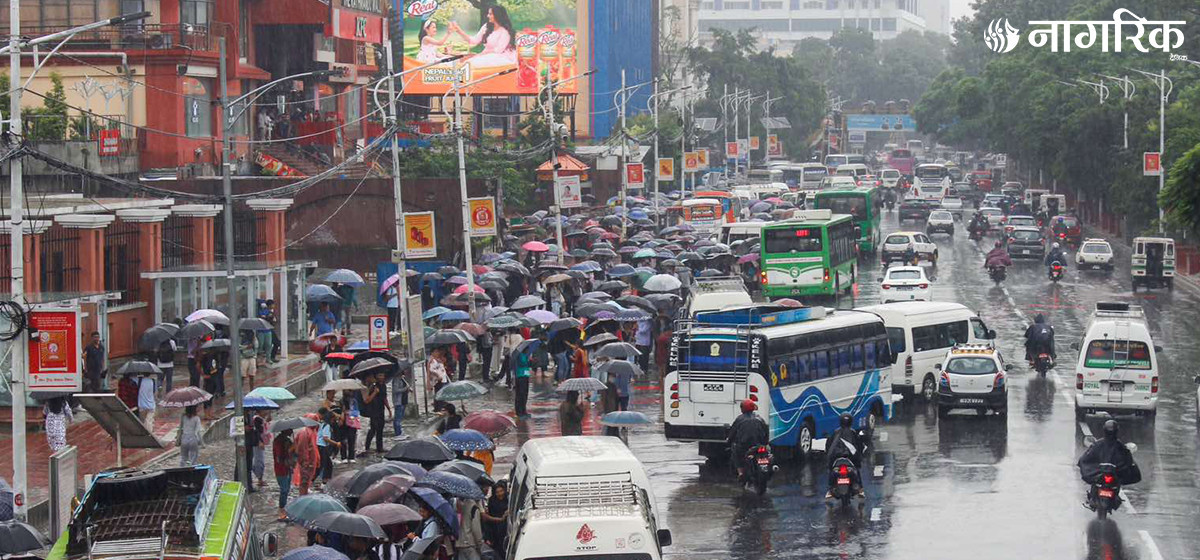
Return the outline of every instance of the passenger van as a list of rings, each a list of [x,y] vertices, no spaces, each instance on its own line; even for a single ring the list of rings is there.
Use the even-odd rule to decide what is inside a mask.
[[[919,393],[927,401],[933,400],[937,392],[938,365],[951,347],[961,344],[989,344],[995,337],[995,332],[987,327],[974,311],[961,304],[948,302],[898,302],[861,307],[856,309],[875,313],[882,318],[888,333],[891,350],[896,357],[891,377],[893,391],[908,394]]]
[[[660,528],[655,499],[643,466],[619,438],[605,436],[569,436],[531,439],[522,446],[514,462],[509,497],[507,559],[512,560],[576,558],[585,559],[660,560],[663,548],[671,544],[671,531]]]
[[[870,174],[870,172],[866,165],[861,163],[857,164],[845,164],[837,166],[836,175],[853,177],[856,181],[862,177]]]
[[[767,223],[760,221],[742,221],[744,222],[728,223],[722,225],[718,241],[723,244],[729,245],[738,240],[752,240],[756,241],[760,238],[762,227]]]
[[[1134,414],[1153,418],[1156,413],[1159,388],[1159,373],[1156,353],[1163,348],[1155,346],[1149,332],[1141,306],[1117,302],[1098,302],[1081,341],[1071,346],[1080,353],[1076,368],[1076,382],[1075,411],[1077,419],[1082,420],[1089,414],[1100,412]]]

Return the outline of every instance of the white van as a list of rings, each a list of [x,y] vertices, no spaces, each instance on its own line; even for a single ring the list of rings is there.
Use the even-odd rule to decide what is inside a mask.
[[[753,300],[747,289],[741,276],[722,276],[697,278],[690,284],[686,300],[684,304],[684,317],[693,318],[697,313],[720,310],[729,307],[742,307],[752,305]]]
[[[988,343],[995,338],[995,332],[988,329],[976,313],[962,304],[947,302],[899,302],[861,307],[856,309],[874,313],[883,319],[888,332],[891,349],[897,358],[892,371],[892,391],[907,394],[919,392],[925,400],[932,400],[937,392],[937,366],[950,348],[958,344]]]
[[[862,177],[870,174],[869,170],[865,164],[848,163],[848,164],[839,165],[836,170],[836,175],[853,177],[857,180]]]
[[[1115,302],[1098,302],[1081,341],[1072,345],[1079,353],[1076,369],[1076,384],[1075,407],[1076,417],[1082,420],[1089,414],[1100,412],[1123,414],[1134,414],[1153,418],[1156,414],[1159,386],[1159,377],[1157,353],[1162,348],[1155,346],[1149,332],[1141,306]]]
[[[774,197],[778,197],[785,193],[790,192],[789,188],[785,183],[779,182],[774,182],[770,183],[755,184],[748,187],[758,200]]]
[[[763,227],[768,222],[758,221],[741,221],[737,222],[722,224],[718,239],[721,244],[730,245],[734,242],[740,240],[758,240],[761,236],[761,231]]]
[[[568,436],[531,439],[521,447],[513,465],[508,513],[508,545],[506,558],[513,560],[556,558],[617,558],[632,560],[660,560],[663,548],[671,544],[671,531],[658,528],[658,515],[654,496],[642,465],[619,438],[604,436]]]

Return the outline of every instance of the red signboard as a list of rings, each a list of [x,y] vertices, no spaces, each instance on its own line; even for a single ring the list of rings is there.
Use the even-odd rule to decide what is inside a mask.
[[[120,129],[104,129],[99,131],[98,144],[98,154],[105,157],[120,156]]]
[[[632,187],[642,187],[644,184],[644,168],[642,163],[630,163],[626,165],[627,186]]]
[[[1143,157],[1143,176],[1158,176],[1162,174],[1161,163],[1161,154],[1158,152],[1144,152]]]
[[[27,386],[29,390],[40,391],[55,391],[72,392],[81,390],[82,386],[81,355],[82,351],[79,329],[79,313],[76,309],[65,311],[33,311],[29,313],[29,325],[34,333],[29,342],[29,375]]]
[[[383,18],[377,15],[334,8],[333,32],[332,36],[356,41],[374,43],[381,43],[383,39]]]

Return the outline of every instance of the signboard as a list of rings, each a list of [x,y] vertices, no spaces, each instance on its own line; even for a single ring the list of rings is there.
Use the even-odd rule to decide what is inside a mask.
[[[644,186],[644,168],[642,163],[630,163],[626,165],[626,186],[630,188],[639,188]]]
[[[761,149],[760,138],[757,136],[751,136],[749,139],[749,146],[750,150],[757,150]]]
[[[730,158],[735,159],[739,157],[740,153],[739,149],[740,147],[740,143],[735,141],[735,142],[725,142],[726,158]]]
[[[103,129],[99,131],[98,142],[98,155],[105,157],[120,156],[120,129]]]
[[[694,127],[702,131],[711,132],[716,130],[718,118],[713,117],[694,117]]]
[[[767,135],[767,155],[771,157],[778,157],[783,155],[782,146],[778,139],[777,135]]]
[[[31,391],[76,392],[82,390],[82,373],[81,369],[82,345],[79,329],[80,319],[79,309],[71,310],[40,311],[36,310],[29,312],[29,325],[37,334],[29,339],[29,375],[27,388]]]
[[[839,148],[840,142],[840,137],[836,134],[830,134],[828,138],[828,145],[831,150],[835,150]]]
[[[388,318],[386,315],[373,315],[369,317],[369,346],[371,350],[382,350],[386,351],[389,347],[389,335],[387,326]]]
[[[424,326],[422,318],[423,309],[422,308],[421,295],[409,295],[406,302],[406,315],[408,322],[407,328],[409,333],[424,333]],[[409,358],[411,362],[415,363],[418,359],[423,359],[425,353],[424,336],[418,335],[409,337],[409,345],[412,353]],[[417,376],[416,379],[422,379],[422,376]]]
[[[866,141],[866,132],[861,130],[849,130],[848,133],[848,141],[852,144],[864,144]]]
[[[408,259],[431,258],[436,257],[437,252],[433,211],[419,213],[405,213],[405,228],[406,232],[405,245],[405,255]],[[411,332],[422,332],[421,330]]]
[[[698,164],[701,169],[708,169],[710,165],[709,151],[707,148],[703,148],[696,151]]]
[[[683,159],[683,171],[686,173],[692,173],[697,172],[700,168],[698,152],[685,152]]]
[[[1161,154],[1158,152],[1145,152],[1143,155],[1143,176],[1157,176],[1161,175]]]
[[[668,182],[674,180],[674,158],[659,158],[656,176],[656,180],[659,182]]]
[[[750,143],[748,139],[737,139],[738,147],[738,153],[737,157],[741,158],[745,158],[749,156],[750,148]]]
[[[383,39],[383,17],[334,8],[333,10],[332,35],[334,37],[369,43],[381,43]]]
[[[403,70],[410,70],[453,54],[467,54],[465,58],[423,70],[405,85],[405,94],[426,95],[442,95],[452,88],[456,65],[467,80],[477,80],[511,69],[517,70],[471,88],[474,95],[512,95],[537,93],[546,83],[569,79],[587,71],[587,46],[577,38],[578,0],[557,0],[553,2],[521,0],[497,0],[487,3],[503,10],[502,25],[510,41],[482,41],[488,30],[488,21],[481,19],[480,3],[457,0],[392,0],[403,2]],[[576,94],[587,82],[577,80],[558,86],[559,94]],[[438,44],[421,44],[424,37]]]
[[[876,131],[898,131],[905,130],[912,131],[916,130],[915,120],[909,115],[883,115],[864,114],[860,115],[846,115],[846,129],[851,130]]]
[[[497,235],[495,204],[494,198],[490,197],[481,197],[477,198],[468,198],[470,221],[470,237],[488,237]]]
[[[49,464],[50,474],[50,520],[51,534],[61,534],[67,527],[71,519],[73,500],[76,495],[76,488],[78,484],[78,457],[77,446],[67,446],[50,456]]]
[[[995,157],[995,167],[1000,168],[1005,168],[1007,161],[1007,154],[997,154]]]
[[[577,208],[582,207],[582,197],[580,176],[574,175],[572,176],[562,176],[558,177],[558,187],[560,190],[559,201],[562,208]]]

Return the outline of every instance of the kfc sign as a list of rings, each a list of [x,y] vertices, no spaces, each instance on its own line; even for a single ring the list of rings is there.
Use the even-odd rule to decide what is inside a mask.
[[[383,39],[383,18],[339,9],[334,9],[334,26],[332,36],[362,42],[381,43]]]

